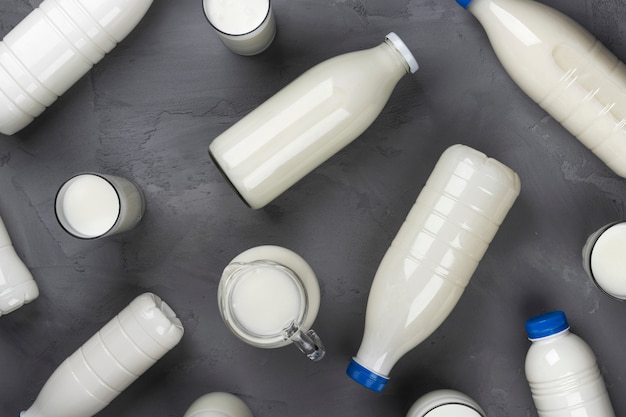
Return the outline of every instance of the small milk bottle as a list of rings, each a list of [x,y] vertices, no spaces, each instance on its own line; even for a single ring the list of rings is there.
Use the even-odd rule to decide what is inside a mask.
[[[12,243],[6,228],[0,217],[0,316],[7,314],[36,299],[39,294],[38,286],[34,280],[32,275],[26,266],[18,256]]]
[[[253,417],[252,412],[244,402],[236,396],[232,394],[224,392],[214,392],[202,396],[193,402],[183,417]]]
[[[615,417],[614,412],[593,352],[586,342],[574,334],[570,333],[567,319],[563,311],[554,311],[529,319],[526,323],[527,334],[532,343],[527,354],[525,364],[525,372],[539,417],[572,417],[576,416],[595,417]]]
[[[404,222],[383,258],[374,278],[367,303],[364,335],[359,350],[347,369],[348,376],[375,392],[383,389],[393,366],[404,354],[427,338],[447,317],[458,301],[480,261],[520,191],[519,177],[510,168],[478,151],[463,145],[456,145],[447,149],[440,158]]]
[[[505,69],[521,89],[577,138],[618,175],[626,178],[626,67],[592,35],[581,26],[563,14],[543,4],[529,0],[456,0],[459,4],[466,8],[480,21],[490,40],[495,52]]]
[[[8,33],[0,44],[0,133],[7,135],[14,134],[29,124],[108,53],[137,25],[152,4],[152,0],[45,0]]]
[[[19,417],[90,417],[99,412],[168,351],[178,344],[184,334],[182,324],[170,307],[155,294],[145,293],[136,298],[114,318],[70,356],[56,369],[44,385],[32,406],[21,413]]]
[[[417,62],[407,47],[395,33],[390,33],[382,44],[371,49],[344,54],[318,64],[300,76],[219,136],[210,144],[209,153],[216,164],[246,203],[254,209],[263,207],[361,134],[372,123],[382,110],[399,80],[406,74],[418,70]]]

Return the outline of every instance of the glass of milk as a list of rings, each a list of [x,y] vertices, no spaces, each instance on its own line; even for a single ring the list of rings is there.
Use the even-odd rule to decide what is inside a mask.
[[[293,344],[314,361],[321,360],[325,353],[322,342],[315,332],[310,328],[318,313],[320,300],[320,289],[315,273],[304,259],[290,250],[276,246],[266,245],[252,248],[235,257],[224,270],[218,288],[218,304],[223,321],[238,338],[251,345],[262,348],[275,348]]]
[[[599,288],[612,297],[622,300],[626,300],[626,221],[620,221],[605,225],[595,232],[591,234],[583,248],[583,266],[589,276]]]
[[[258,54],[267,49],[274,39],[276,32],[276,25],[271,6],[270,0],[203,0],[203,6],[204,12],[209,22],[225,45],[232,51],[238,54],[246,56]]]
[[[145,208],[144,196],[138,186],[126,179],[121,177],[96,173],[81,173],[69,179],[62,185],[57,193],[55,203],[55,213],[60,224],[69,234],[82,239],[95,239],[127,231],[136,226],[143,216]]]

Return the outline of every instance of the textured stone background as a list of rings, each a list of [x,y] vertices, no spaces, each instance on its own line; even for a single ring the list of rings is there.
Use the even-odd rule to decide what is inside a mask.
[[[625,218],[626,184],[518,89],[500,66],[478,21],[451,0],[274,0],[279,33],[270,50],[254,58],[232,55],[220,42],[203,16],[200,0],[157,0],[132,34],[35,121],[16,136],[0,138],[0,209],[16,248],[33,273],[42,293],[37,301],[0,319],[0,415],[10,417],[29,406],[54,368],[140,293],[151,290],[166,300],[180,316],[187,331],[181,343],[108,406],[98,416],[182,416],[193,400],[208,392],[225,391],[240,395],[257,417],[402,416],[420,395],[437,388],[455,388],[475,398],[491,417],[523,417],[536,415],[522,368],[528,347],[523,321],[545,310],[564,309],[575,332],[588,341],[598,357],[617,415],[626,415],[625,305],[602,294],[587,278],[581,265],[581,249],[588,235],[603,224]],[[456,142],[471,145],[515,169],[522,179],[521,194],[453,313],[432,336],[398,362],[383,393],[377,395],[351,381],[343,372],[360,344],[368,291],[377,266],[443,150]],[[206,151],[211,140],[309,67],[335,55],[378,45],[388,31],[396,31],[415,53],[422,69],[401,80],[379,119],[359,138],[261,211],[251,211],[238,199],[210,161]],[[256,349],[237,340],[222,323],[216,305],[216,290],[223,267],[242,250],[261,244],[279,244],[300,253],[317,272],[322,291],[320,312],[314,327],[325,342],[329,354],[321,363],[310,363],[293,347],[270,350]],[[79,241],[63,233],[53,214],[54,192],[65,179],[81,170],[111,173],[134,179],[146,193],[147,211],[143,222],[130,233],[96,241]],[[626,4],[621,0],[543,0],[581,23],[626,62]],[[0,31],[5,34],[40,3],[36,0],[0,0]]]

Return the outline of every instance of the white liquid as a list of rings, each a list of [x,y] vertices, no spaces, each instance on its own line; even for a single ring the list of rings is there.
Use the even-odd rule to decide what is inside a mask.
[[[218,303],[223,320],[238,338],[254,346],[265,348],[281,347],[290,344],[291,340],[286,340],[283,330],[291,321],[295,321],[296,327],[305,332],[310,329],[318,313],[320,302],[320,289],[315,273],[307,262],[295,252],[279,246],[265,245],[249,249],[236,256],[225,269],[218,288]],[[288,269],[295,277],[284,272],[283,267]]]
[[[21,413],[21,417],[90,417],[99,412],[159,359],[179,342],[184,334],[182,324],[170,307],[154,294],[145,293],[134,300],[114,318],[60,365],[46,382],[32,406]]]
[[[265,50],[272,42],[276,33],[276,26],[275,21],[269,0],[203,0],[204,13],[224,44],[234,52],[243,55],[255,55]]]
[[[214,392],[203,396],[197,399],[189,408],[183,417],[252,417],[252,413],[246,404],[240,399],[234,395],[222,392]]]
[[[109,52],[135,27],[152,4],[152,0],[45,0],[7,35],[0,44],[0,133],[8,135],[15,133],[27,125],[40,114]]]
[[[390,40],[377,47],[367,50],[341,55],[317,65],[299,77],[215,139],[210,146],[209,151],[214,160],[249,206],[253,208],[263,207],[327,159],[356,138],[373,122],[382,109],[399,79],[409,71],[407,50],[403,56]]]
[[[19,257],[12,244],[9,235],[1,218],[0,219],[0,316],[7,314],[36,299],[39,295],[39,291],[31,273]]]
[[[483,255],[520,191],[519,179],[516,173],[501,163],[467,146],[455,145],[446,150],[441,157],[378,268],[369,295],[363,340],[354,360],[371,372],[386,378],[395,363],[408,351],[428,337],[447,317],[459,299]]]
[[[595,280],[599,286],[609,294],[621,299],[626,299],[626,223],[619,223],[609,228],[600,235],[591,251],[591,271]]]
[[[542,4],[527,0],[473,0],[468,9],[482,24],[501,63],[515,82],[535,101],[591,150],[617,174],[626,178],[626,67],[588,32],[575,22],[559,12]]]
[[[483,417],[478,412],[468,406],[456,404],[448,404],[436,408],[424,415],[423,417]]]
[[[78,235],[85,237],[96,237],[104,234],[113,227],[120,214],[120,200],[115,188],[105,179],[95,175],[87,174],[71,179],[64,191],[61,204],[64,217],[71,231]]]
[[[578,416],[593,417],[615,417],[614,412],[592,350],[581,338],[566,330],[560,333],[538,340],[534,340],[527,354],[525,364],[525,372],[539,417],[574,417]]]
[[[262,336],[274,336],[279,334],[298,318],[301,307],[300,301],[301,297],[300,291],[293,278],[281,270],[270,267],[259,266],[246,271],[238,280],[232,294],[232,306],[235,317],[240,324],[250,332]]]

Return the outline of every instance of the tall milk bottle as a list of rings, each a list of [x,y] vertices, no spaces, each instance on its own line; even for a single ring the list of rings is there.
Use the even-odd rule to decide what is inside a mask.
[[[581,26],[563,14],[545,5],[529,0],[456,0],[459,4],[466,8],[479,20],[486,32],[497,56],[508,73],[523,91],[575,136],[618,175],[626,178],[626,67],[609,51]]]
[[[389,379],[388,375],[394,365],[404,354],[427,338],[447,317],[458,301],[494,236],[520,191],[519,177],[510,168],[478,151],[463,145],[454,145],[443,153],[404,222],[383,258],[374,278],[367,303],[364,335],[359,350],[347,369],[349,376],[366,387],[380,392]]]
[[[19,417],[91,417],[100,411],[141,375],[180,341],[183,335],[183,326],[170,307],[157,296],[151,293],[144,293],[136,298],[115,317],[60,365],[46,382],[32,406],[21,413]]]
[[[0,44],[0,133],[11,136],[29,124],[108,53],[137,25],[152,4],[152,0],[45,0],[8,33]]]
[[[525,372],[539,417],[616,417],[614,412],[593,352],[587,343],[574,334],[570,333],[567,319],[563,311],[554,311],[532,318],[526,322],[527,334],[532,343],[527,354],[525,364]]]
[[[0,217],[0,316],[7,314],[36,299],[39,294],[38,286],[34,280],[32,275],[26,266],[19,257],[16,252],[6,228]]]
[[[372,123],[382,110],[399,80],[406,74],[415,72],[418,68],[416,60],[401,39],[394,33],[390,33],[382,44],[371,49],[344,54],[318,64],[300,76],[219,136],[210,144],[209,153],[216,164],[246,203],[255,209],[263,207],[361,134]]]

